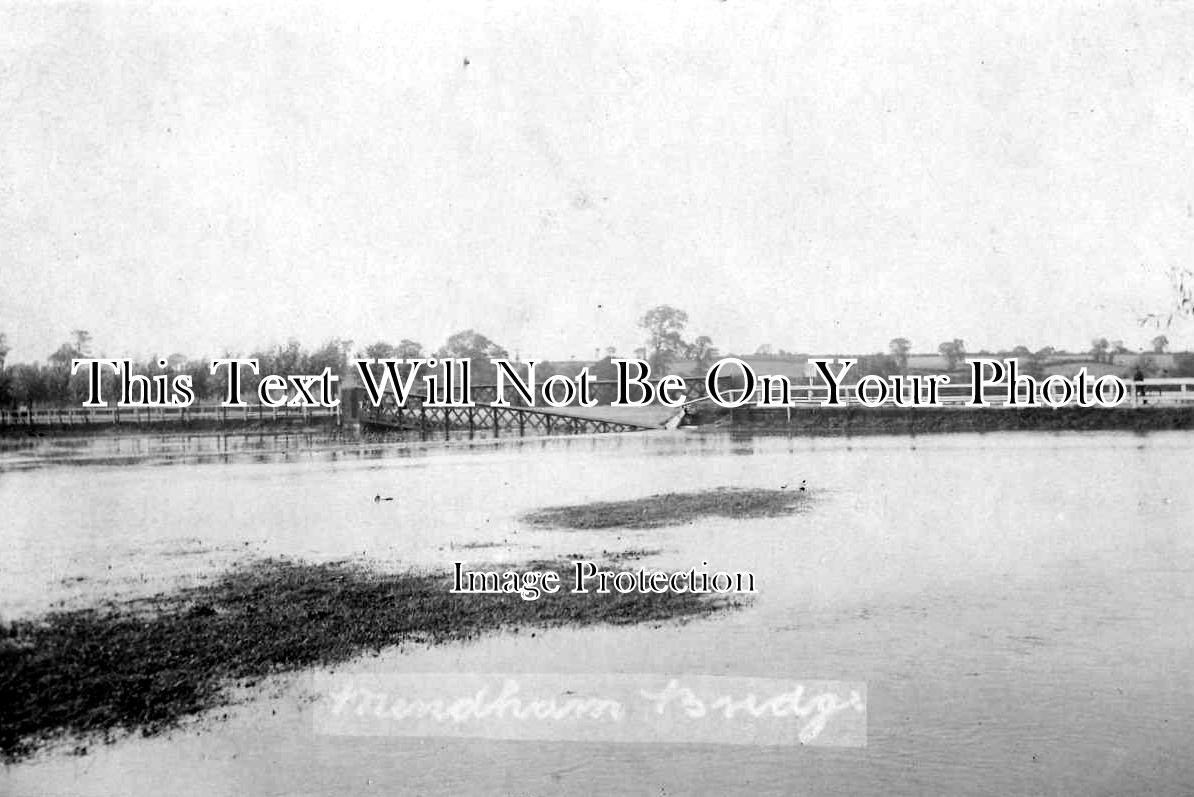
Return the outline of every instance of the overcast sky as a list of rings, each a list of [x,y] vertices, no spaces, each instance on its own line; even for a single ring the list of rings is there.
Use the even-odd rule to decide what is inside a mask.
[[[112,356],[178,352],[200,357],[298,338],[311,346],[336,335],[365,343],[409,337],[435,348],[452,332],[472,326],[525,358],[585,357],[612,344],[627,354],[641,341],[635,320],[654,304],[669,303],[688,311],[691,335],[707,333],[725,350],[881,351],[893,336],[907,336],[919,352],[958,336],[973,350],[1016,345],[1086,347],[1096,334],[1142,346],[1157,332],[1134,323],[1140,313],[1169,309],[1167,269],[1194,266],[1194,7],[1187,3],[775,3],[750,1],[570,2],[443,4],[301,7],[289,2],[225,10],[174,4],[6,5],[0,12],[0,325],[16,359],[43,359],[77,328],[90,329],[97,350]],[[1194,346],[1194,328],[1171,329],[1174,343]]]

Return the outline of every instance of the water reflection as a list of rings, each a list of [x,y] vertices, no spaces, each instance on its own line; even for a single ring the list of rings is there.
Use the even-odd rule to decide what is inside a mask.
[[[29,469],[52,465],[115,465],[155,466],[214,463],[312,461],[335,461],[343,459],[373,459],[416,456],[421,452],[441,450],[446,445],[471,450],[484,450],[500,443],[542,448],[553,445],[553,440],[573,438],[588,440],[590,446],[602,445],[600,439],[610,435],[551,435],[516,437],[478,430],[421,435],[417,432],[248,432],[175,435],[152,434],[63,438],[49,437],[4,440],[0,445],[0,471]]]

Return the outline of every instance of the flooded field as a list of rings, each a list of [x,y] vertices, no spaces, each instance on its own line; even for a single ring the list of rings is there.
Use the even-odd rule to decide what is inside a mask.
[[[1184,794],[1194,791],[1194,766],[1186,755],[1194,729],[1194,558],[1191,439],[1184,433],[997,434],[837,439],[661,432],[612,436],[409,444],[277,439],[126,439],[12,448],[0,454],[0,503],[5,509],[0,605],[10,618],[197,583],[251,557],[288,556],[314,562],[350,559],[384,567],[450,571],[454,560],[479,565],[638,551],[647,566],[753,572],[759,592],[743,609],[682,623],[496,634],[436,647],[410,646],[346,665],[349,671],[707,675],[866,683],[868,745],[850,748],[331,737],[314,734],[305,678],[283,678],[223,717],[165,736],[91,747],[87,755],[46,754],[0,772],[0,792],[19,794],[206,793],[619,793],[998,794]],[[715,488],[794,489],[804,481],[809,499],[797,513],[779,517],[695,519],[675,527],[561,530],[521,522],[532,510]]]

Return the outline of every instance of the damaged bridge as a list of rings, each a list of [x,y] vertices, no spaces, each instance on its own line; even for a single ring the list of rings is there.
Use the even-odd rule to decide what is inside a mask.
[[[628,432],[662,428],[683,410],[658,404],[636,407],[611,406],[615,396],[616,382],[595,381],[593,394],[599,403],[592,407],[569,406],[561,408],[546,407],[541,395],[533,406],[492,406],[497,397],[496,386],[476,385],[472,391],[475,407],[444,406],[428,402],[423,395],[409,396],[404,404],[399,405],[392,395],[386,395],[378,406],[372,406],[361,389],[346,390],[342,398],[344,416],[358,422],[363,429],[377,431],[414,431],[425,435],[436,431],[526,435],[582,434]],[[686,394],[689,400],[706,396],[704,382],[700,379],[685,380]]]

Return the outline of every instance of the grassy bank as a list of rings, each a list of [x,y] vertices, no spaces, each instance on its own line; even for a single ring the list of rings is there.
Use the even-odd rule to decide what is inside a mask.
[[[745,489],[723,488],[690,493],[667,493],[628,501],[596,502],[580,505],[545,508],[523,515],[522,520],[531,525],[547,527],[579,529],[632,528],[639,529],[682,525],[691,521],[707,517],[738,519],[781,516],[796,511],[807,496],[799,484],[794,484],[781,489]]]
[[[565,591],[528,602],[515,595],[454,595],[446,575],[416,573],[386,574],[348,563],[310,564],[286,560],[266,560],[248,564],[203,586],[132,602],[58,613],[15,624],[0,647],[0,757],[12,762],[33,753],[41,743],[63,736],[110,741],[129,731],[151,735],[230,700],[230,687],[249,686],[271,674],[345,661],[361,653],[407,642],[433,643],[465,639],[502,628],[641,623],[703,615],[729,605],[686,594],[575,594]],[[518,569],[556,569],[566,583],[570,563],[530,563]]]
[[[1120,430],[1138,432],[1194,429],[1194,407],[1155,407],[1100,409],[1086,409],[1077,407],[1008,409],[990,408],[869,408],[853,406],[844,408],[801,407],[792,410],[790,420],[786,411],[742,408],[736,410],[704,411],[695,419],[698,424],[726,425],[738,429],[782,430],[803,435],[933,434],[938,433],[1014,431],[1097,431]]]

